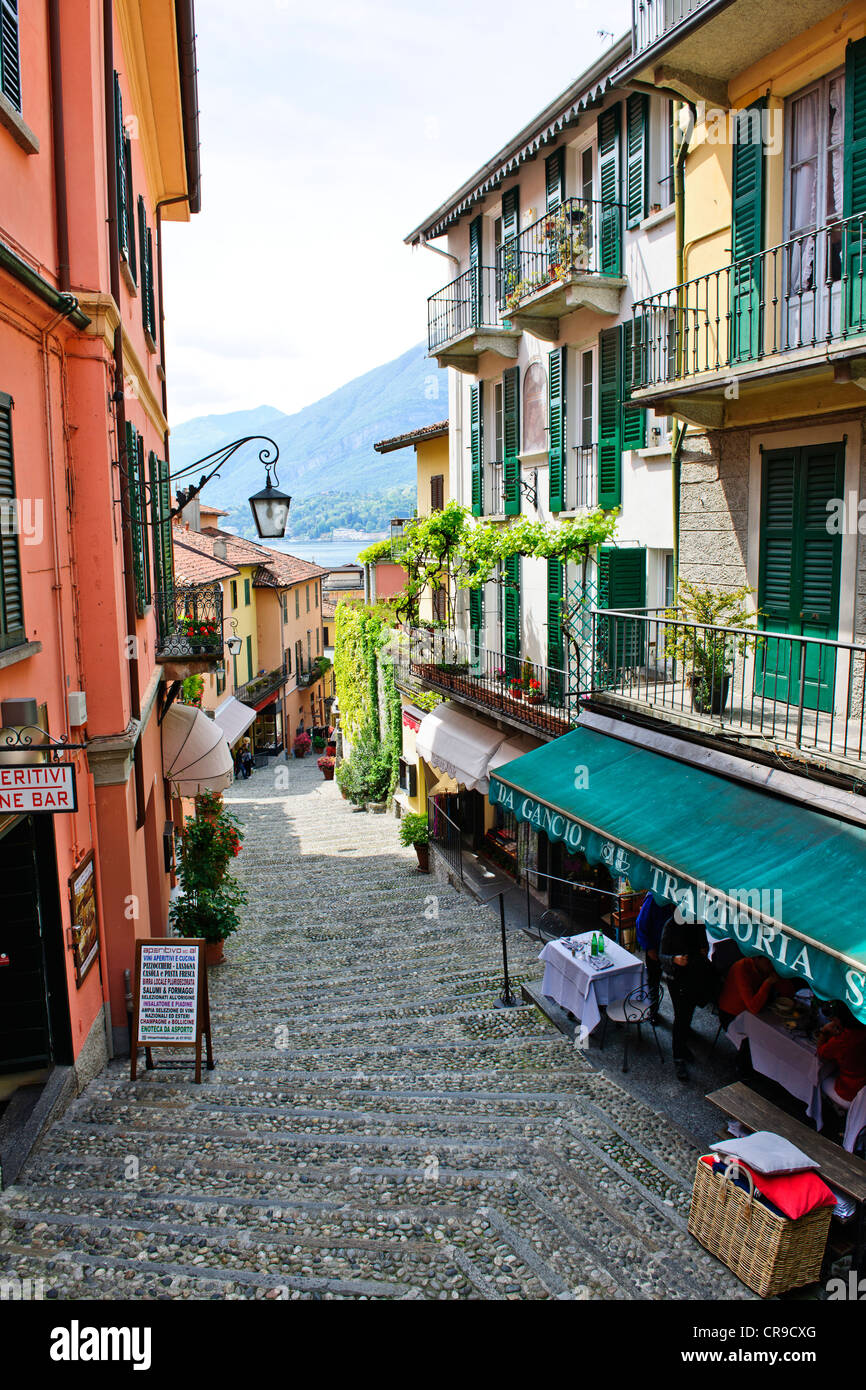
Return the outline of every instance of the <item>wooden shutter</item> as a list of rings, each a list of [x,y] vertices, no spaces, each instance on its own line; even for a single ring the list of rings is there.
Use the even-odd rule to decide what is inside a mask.
[[[149,471],[151,490],[151,506],[154,552],[155,586],[158,597],[158,622],[161,635],[166,635],[174,627],[175,605],[173,563],[173,545],[171,515],[171,492],[168,462],[159,458],[151,451],[149,458]]]
[[[114,134],[115,140],[114,159],[116,171],[117,193],[117,232],[120,255],[128,262],[130,258],[128,200],[126,150],[126,136],[123,124],[123,111],[119,77],[115,70],[114,77]]]
[[[15,504],[16,495],[12,432],[12,397],[0,392],[0,506],[4,523],[0,529],[0,651],[25,643],[26,637],[24,627],[23,600],[18,537],[17,529],[9,524],[5,515]]]
[[[565,147],[560,147],[545,159],[546,210],[550,212],[555,211],[565,199]]]
[[[480,216],[472,220],[469,229],[469,283],[471,324],[477,326],[483,322],[482,311],[482,278],[481,259],[483,223]]]
[[[482,382],[470,386],[470,436],[471,458],[471,487],[472,515],[477,516],[483,515],[483,445]]]
[[[138,283],[135,225],[133,206],[132,153],[131,141],[128,134],[124,131],[123,142],[123,156],[125,199],[125,213],[127,222],[128,266],[133,281]],[[142,259],[144,255],[144,242],[142,238],[141,245]]]
[[[151,599],[151,582],[149,549],[147,545],[147,517],[145,503],[143,441],[133,426],[127,422],[126,429],[126,455],[130,520],[137,614],[142,617]]]
[[[846,52],[844,147],[843,215],[846,219],[866,212],[866,38],[848,45]],[[846,250],[847,268],[843,266],[843,276],[848,275],[848,289],[846,313],[848,327],[862,330],[866,321],[866,298],[863,291],[863,221],[857,220],[848,228]]]
[[[643,449],[646,445],[646,412],[642,409],[626,408],[631,396],[631,382],[636,375],[639,380],[639,366],[643,340],[643,320],[640,316],[634,320],[628,320],[620,326],[622,339],[622,449]]]
[[[598,449],[598,505],[606,510],[620,506],[622,498],[621,475],[622,432],[621,339],[620,326],[603,331],[599,336],[598,411],[599,444]]]
[[[498,269],[499,275],[498,298],[501,305],[520,282],[519,223],[519,188],[516,186],[504,192],[502,200],[502,246]]]
[[[471,660],[475,663],[479,662],[481,654],[481,634],[483,626],[483,589],[479,588],[469,589],[469,615]]]
[[[140,195],[138,199],[138,214],[141,272],[142,324],[152,340],[155,344],[155,298],[154,293],[152,235],[147,223],[145,199]]]
[[[732,179],[732,250],[731,293],[731,361],[749,360],[758,354],[761,342],[762,308],[761,300],[764,205],[764,142],[760,137],[765,103],[763,99],[740,113],[734,124]]]
[[[430,480],[431,500],[431,512],[442,511],[444,503],[444,475],[433,475]]]
[[[649,104],[647,94],[633,93],[628,97],[626,109],[626,207],[627,227],[634,228],[648,215],[648,124]]]
[[[20,63],[18,0],[0,0],[0,90],[10,103],[19,113],[22,109]]]
[[[511,678],[519,673],[517,662],[521,652],[520,611],[520,555],[507,557],[504,563],[505,582],[504,605],[504,637],[507,675]]]
[[[566,346],[549,352],[549,507],[552,512],[562,511],[564,504],[564,478],[567,442],[566,377]]]
[[[512,367],[503,372],[502,386],[503,404],[503,473],[505,497],[504,512],[507,516],[520,514],[521,504],[519,447],[520,431],[519,388],[519,367]]]
[[[597,126],[600,191],[602,207],[601,211],[600,252],[599,269],[602,274],[616,276],[621,273],[621,205],[620,132],[620,104],[618,103],[599,113]]]
[[[564,693],[564,649],[562,627],[562,603],[564,590],[563,579],[563,565],[559,559],[548,559],[547,564],[547,638],[548,698],[550,703],[561,705]]]
[[[599,551],[599,607],[617,610],[646,609],[646,550],[642,548],[619,549],[614,547],[602,547]],[[645,624],[625,617],[606,619],[599,627],[599,645],[606,648],[606,658],[615,683],[621,668],[644,664]]]

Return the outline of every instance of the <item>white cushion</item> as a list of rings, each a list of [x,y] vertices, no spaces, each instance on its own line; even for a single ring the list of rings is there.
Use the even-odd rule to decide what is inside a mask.
[[[784,1174],[818,1170],[820,1165],[786,1139],[772,1132],[758,1131],[746,1137],[726,1139],[711,1145],[712,1149],[726,1156],[740,1159],[755,1171],[765,1175]]]

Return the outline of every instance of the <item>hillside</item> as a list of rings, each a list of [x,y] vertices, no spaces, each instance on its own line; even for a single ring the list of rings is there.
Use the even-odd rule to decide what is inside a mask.
[[[423,344],[359,377],[291,416],[269,406],[194,419],[178,425],[170,434],[173,473],[238,437],[262,432],[273,438],[280,448],[279,483],[299,504],[288,534],[300,538],[324,535],[334,526],[356,526],[359,516],[371,532],[384,529],[397,502],[402,506],[415,479],[415,455],[411,448],[381,457],[372,450],[374,441],[420,428],[448,415],[447,374],[428,359]],[[252,444],[232,459],[222,476],[207,488],[207,500],[230,511],[232,522],[246,529],[251,522],[246,499],[264,484],[264,472]]]

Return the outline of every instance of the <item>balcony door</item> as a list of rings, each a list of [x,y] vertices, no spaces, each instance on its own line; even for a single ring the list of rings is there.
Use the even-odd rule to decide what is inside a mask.
[[[840,334],[842,313],[842,232],[843,192],[844,72],[840,70],[807,88],[788,102],[786,112],[786,156],[785,239],[790,243],[785,253],[785,316],[782,326],[782,347],[806,346]]]
[[[828,502],[844,495],[844,445],[840,443],[767,451],[763,458],[760,567],[758,600],[761,616],[758,624],[766,631],[800,637],[835,639],[838,635],[841,553],[841,536],[827,532]],[[756,695],[798,705],[802,686],[804,708],[831,712],[835,674],[835,649],[810,643],[795,643],[769,638],[756,652]]]

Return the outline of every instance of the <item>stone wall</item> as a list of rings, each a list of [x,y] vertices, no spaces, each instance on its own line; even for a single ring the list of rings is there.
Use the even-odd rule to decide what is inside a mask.
[[[747,556],[749,508],[749,431],[736,431],[686,435],[682,453],[680,529],[680,577],[689,581],[718,588],[736,588],[748,583],[746,566]]]

